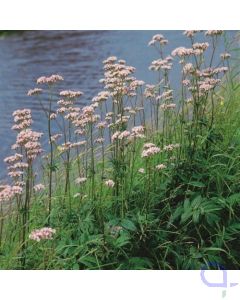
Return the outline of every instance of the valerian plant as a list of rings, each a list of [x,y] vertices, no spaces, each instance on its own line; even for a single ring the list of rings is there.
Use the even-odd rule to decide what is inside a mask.
[[[148,44],[156,50],[157,56],[148,68],[156,74],[156,84],[148,84],[135,78],[135,68],[127,65],[125,61],[112,56],[103,61],[104,78],[100,80],[104,87],[87,106],[81,106],[77,100],[84,95],[81,91],[65,90],[57,91],[58,83],[64,79],[61,75],[41,76],[36,83],[47,87],[47,91],[37,88],[28,91],[29,96],[37,97],[45,114],[48,127],[47,136],[49,147],[43,157],[40,141],[42,134],[31,129],[32,119],[30,109],[17,110],[13,113],[17,138],[12,148],[15,153],[5,159],[11,180],[0,186],[1,219],[0,226],[0,267],[8,269],[196,269],[208,261],[215,261],[229,268],[239,268],[238,255],[239,215],[240,181],[239,162],[240,151],[239,132],[239,84],[230,66],[231,56],[227,47],[217,59],[218,41],[223,38],[223,30],[209,30],[203,33],[197,30],[188,30],[183,33],[190,42],[189,48],[179,46],[169,54],[164,52],[169,41],[161,34],[155,35]],[[176,91],[170,81],[175,62],[180,65],[180,92]],[[36,174],[36,166],[43,166],[43,170]],[[44,102],[44,96],[49,100]]]

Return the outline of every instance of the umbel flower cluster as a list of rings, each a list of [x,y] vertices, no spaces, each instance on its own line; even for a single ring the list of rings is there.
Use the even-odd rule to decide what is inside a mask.
[[[50,240],[54,238],[56,230],[52,228],[52,218],[54,205],[61,203],[63,208],[69,207],[70,211],[77,202],[79,207],[88,201],[95,204],[94,212],[100,227],[104,231],[104,209],[112,209],[118,217],[124,219],[136,194],[134,183],[137,179],[144,187],[143,201],[140,203],[142,211],[146,212],[152,206],[148,196],[178,164],[182,159],[193,158],[201,142],[198,138],[214,126],[214,115],[218,99],[213,97],[228,71],[230,54],[226,51],[220,55],[218,64],[214,67],[215,44],[224,32],[220,30],[210,30],[200,35],[207,39],[198,43],[195,38],[201,33],[195,29],[183,32],[190,41],[191,47],[178,47],[169,54],[164,54],[168,40],[161,34],[155,35],[148,44],[156,50],[157,56],[149,66],[149,70],[156,74],[157,84],[151,84],[135,78],[135,67],[127,65],[126,61],[112,56],[103,61],[104,77],[99,81],[103,86],[102,90],[85,106],[78,104],[84,95],[80,90],[67,90],[57,91],[58,83],[64,84],[62,75],[41,76],[36,82],[41,88],[33,88],[26,94],[39,100],[45,115],[48,129],[44,137],[49,146],[43,157],[41,143],[42,133],[32,130],[32,118],[30,109],[17,110],[13,113],[14,123],[12,128],[16,133],[16,141],[12,147],[13,154],[5,159],[11,183],[0,184],[0,202],[11,203],[11,209],[17,211],[17,221],[21,230],[19,239],[23,258],[27,237],[34,241]],[[38,204],[44,212],[40,211],[45,217],[42,229],[32,230],[31,208],[36,200],[37,193],[41,200]],[[181,70],[181,96],[171,87],[170,76],[175,62],[179,63]],[[42,166],[40,177],[43,183],[36,183],[36,166]],[[41,97],[47,98],[48,101],[41,102]],[[117,199],[117,203],[112,207],[113,199]]]
[[[42,137],[42,133],[34,131],[30,128],[33,122],[31,115],[31,111],[28,109],[24,109],[22,110],[17,110],[13,112],[14,122],[15,123],[11,128],[17,132],[16,142],[12,146],[12,150],[14,150],[15,154],[5,158],[4,161],[7,165],[8,172],[8,176],[12,179],[12,185],[8,185],[2,186],[2,190],[0,193],[0,200],[11,200],[16,196],[20,196],[24,191],[26,187],[26,178],[28,177],[30,170],[32,170],[34,160],[42,153],[42,150],[40,142],[40,138]]]
[[[29,234],[29,239],[34,240],[38,242],[40,242],[42,240],[49,240],[53,239],[53,237],[56,232],[56,230],[51,228],[45,227],[44,228],[35,230],[31,232],[30,236]]]

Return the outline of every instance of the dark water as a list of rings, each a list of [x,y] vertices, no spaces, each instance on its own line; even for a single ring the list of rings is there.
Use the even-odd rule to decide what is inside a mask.
[[[26,96],[27,91],[35,86],[36,79],[42,75],[61,74],[65,79],[61,86],[64,89],[78,89],[84,92],[84,96],[81,101],[83,105],[87,103],[103,88],[99,83],[99,79],[103,77],[102,65],[102,61],[112,54],[126,60],[128,64],[137,68],[136,77],[148,83],[154,83],[156,79],[154,73],[147,70],[152,60],[159,57],[153,48],[147,46],[148,42],[155,33],[163,33],[169,41],[166,51],[170,53],[176,47],[189,45],[188,39],[182,35],[182,31],[27,31],[18,35],[14,35],[0,40],[0,179],[3,179],[6,174],[3,158],[10,154],[10,146],[15,142],[15,133],[11,131],[12,121],[12,112],[17,109],[24,108],[28,108],[32,109],[34,124],[34,128],[40,131],[46,132],[46,121],[39,105],[34,98]],[[172,78],[173,84],[177,85],[178,76],[173,73]],[[237,33],[233,31],[230,31],[226,34],[232,39]],[[224,50],[224,42],[220,46],[220,52]],[[200,41],[204,39],[200,35]]]

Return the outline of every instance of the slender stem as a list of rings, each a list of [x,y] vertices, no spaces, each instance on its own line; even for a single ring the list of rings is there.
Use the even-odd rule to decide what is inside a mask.
[[[50,147],[50,154],[49,173],[49,182],[48,201],[48,222],[50,225],[51,219],[52,201],[52,183],[53,165],[53,145],[51,129],[51,118],[50,118],[52,107],[52,97],[51,88],[49,88],[50,93],[49,102],[48,121],[48,136]]]

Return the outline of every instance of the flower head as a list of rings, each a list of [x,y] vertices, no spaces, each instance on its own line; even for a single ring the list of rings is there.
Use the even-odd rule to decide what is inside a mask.
[[[40,242],[42,240],[49,240],[53,239],[53,236],[56,232],[56,230],[49,227],[46,227],[32,231],[30,235],[29,234],[29,239],[34,240],[38,242]]]
[[[223,30],[209,30],[205,32],[205,35],[208,36],[213,36],[222,35],[223,34]]]
[[[75,183],[77,184],[81,184],[80,185],[86,182],[87,180],[87,178],[85,177],[77,177],[79,178],[75,179]]]
[[[55,74],[48,77],[44,76],[39,77],[37,80],[37,84],[48,84],[50,85],[64,80],[62,76],[57,74]]]
[[[231,56],[229,53],[225,52],[221,54],[220,57],[222,60],[225,60],[230,58]]]
[[[27,94],[29,96],[37,95],[42,93],[42,89],[38,88],[33,88],[35,89],[30,89]]]
[[[33,188],[35,192],[37,192],[45,189],[45,186],[42,184],[38,184],[33,187]]]
[[[69,90],[65,90],[60,92],[60,96],[68,98],[76,98],[81,96],[82,95],[84,94],[80,91],[73,91]]]
[[[196,33],[200,32],[200,30],[186,30],[186,32],[185,30],[183,34],[190,38],[194,37]]]
[[[160,148],[155,146],[153,143],[153,146],[150,146],[146,148],[146,143],[144,146],[144,150],[142,152],[141,156],[142,158],[146,158],[151,157],[160,152]]]
[[[166,165],[164,164],[160,164],[156,166],[157,171],[158,170],[162,170],[166,168]]]
[[[159,43],[161,45],[166,45],[168,43],[168,39],[167,41],[162,34],[157,34],[153,36],[151,40],[148,44],[150,46],[155,45],[153,44]]]
[[[12,200],[12,199],[15,195],[13,190],[11,186],[9,185],[0,185],[0,202],[3,201],[7,201]]]
[[[115,184],[113,180],[109,179],[110,180],[105,181],[105,185],[108,187],[113,188]]]

